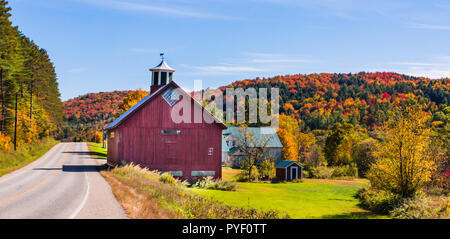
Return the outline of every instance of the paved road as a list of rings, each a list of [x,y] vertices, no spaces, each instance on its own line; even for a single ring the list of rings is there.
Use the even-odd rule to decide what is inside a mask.
[[[110,187],[98,171],[99,165],[104,164],[105,160],[95,159],[91,156],[85,143],[60,143],[54,147],[42,157],[31,164],[21,169],[0,178],[0,218],[115,218],[127,218],[123,209],[114,197]]]

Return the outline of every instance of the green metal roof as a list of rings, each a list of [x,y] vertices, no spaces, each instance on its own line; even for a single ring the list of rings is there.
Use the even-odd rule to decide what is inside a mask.
[[[303,168],[304,167],[297,162],[295,161],[282,161],[275,165],[276,168],[286,168],[293,164],[297,164],[299,166]]]
[[[229,150],[229,148],[226,142],[224,137],[222,137],[222,152],[228,152]]]
[[[258,143],[263,143],[266,138],[270,137],[267,147],[272,148],[281,148],[283,147],[274,128],[270,127],[246,127],[247,131],[251,133],[255,138]],[[230,135],[230,134],[239,139],[243,138],[239,129],[240,127],[235,126],[231,126],[221,132],[225,136]]]

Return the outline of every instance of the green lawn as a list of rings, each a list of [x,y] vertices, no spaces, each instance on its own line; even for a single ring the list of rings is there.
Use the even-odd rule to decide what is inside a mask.
[[[226,191],[195,189],[191,189],[196,193],[214,198],[226,204],[242,207],[249,207],[266,210],[275,209],[289,214],[290,218],[386,218],[386,217],[372,214],[358,207],[358,201],[354,196],[356,192],[359,188],[363,187],[366,182],[359,180],[355,181],[329,182],[322,180],[314,180],[306,180],[302,183],[280,183],[276,184],[268,183],[238,183],[237,191]],[[236,170],[226,168],[223,172],[224,176],[224,180],[231,180],[236,173]]]

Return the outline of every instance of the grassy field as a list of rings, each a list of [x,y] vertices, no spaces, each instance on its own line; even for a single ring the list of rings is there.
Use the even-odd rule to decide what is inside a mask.
[[[365,180],[357,180],[353,181],[341,180],[318,180],[308,179],[301,183],[280,183],[276,184],[268,183],[238,183],[237,191],[226,191],[195,189],[190,189],[199,194],[213,198],[229,205],[243,207],[250,207],[263,210],[274,209],[287,213],[293,218],[387,218],[380,215],[375,215],[364,210],[358,206],[358,201],[354,196],[357,190],[362,187],[367,183]],[[240,171],[224,167],[223,174],[223,180],[233,180]]]
[[[32,144],[24,146],[20,148],[15,152],[14,151],[4,152],[0,151],[0,176],[2,176],[25,166],[39,158],[52,148],[52,147],[60,142],[50,138],[44,139]]]
[[[375,215],[358,207],[358,201],[354,196],[357,190],[367,184],[367,180],[323,180],[307,179],[302,183],[280,183],[276,184],[268,183],[237,183],[237,191],[225,191],[198,189],[192,188],[188,191],[217,200],[227,205],[246,208],[253,208],[266,211],[271,209],[275,209],[283,213],[287,213],[292,218],[386,218],[385,216]],[[94,157],[106,158],[106,149],[102,148],[101,144],[92,143],[88,143],[89,148]],[[223,180],[234,181],[239,170],[228,168],[222,168]],[[113,175],[102,173],[105,177],[109,178],[108,182],[112,183],[110,176]],[[120,198],[127,198],[122,195]]]

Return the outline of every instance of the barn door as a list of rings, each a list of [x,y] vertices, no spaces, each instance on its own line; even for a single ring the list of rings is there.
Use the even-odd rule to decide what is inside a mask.
[[[177,159],[177,153],[178,149],[176,140],[175,139],[171,139],[171,137],[166,137],[165,139],[164,150],[166,157],[167,162],[171,164],[172,164],[176,163]]]

